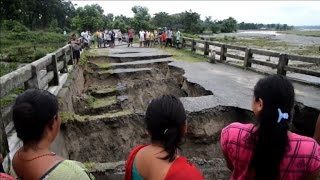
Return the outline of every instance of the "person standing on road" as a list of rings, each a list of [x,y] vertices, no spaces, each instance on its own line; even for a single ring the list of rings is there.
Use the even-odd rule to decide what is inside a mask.
[[[144,46],[149,47],[150,45],[150,32],[148,31],[146,31],[145,35],[146,39],[146,41],[145,39],[146,45]]]
[[[73,34],[71,40],[71,45],[73,53],[73,62],[74,64],[78,64],[78,63],[80,59],[80,55],[81,43],[79,39],[80,38],[77,38],[75,34]]]
[[[117,32],[118,43],[121,44],[122,40],[122,34],[120,30]]]
[[[179,48],[181,43],[181,34],[179,30],[180,29],[177,29],[176,36],[176,47]]]
[[[155,39],[154,34],[151,30],[150,35],[150,47],[154,47],[154,43]]]
[[[133,29],[129,27],[128,30],[128,47],[129,47],[131,43],[131,47],[134,47],[132,46],[134,35],[134,30]]]
[[[142,47],[143,43],[144,45],[145,38],[144,40],[145,32],[144,33],[143,28],[139,33],[139,40],[140,46],[138,47]]]
[[[161,49],[164,45],[165,46],[167,38],[166,33],[167,32],[162,32],[161,35],[161,41],[160,45],[161,43]]]
[[[168,44],[169,44],[171,48],[172,44],[172,36],[173,34],[172,29],[169,29],[167,32],[166,46],[167,48]]]

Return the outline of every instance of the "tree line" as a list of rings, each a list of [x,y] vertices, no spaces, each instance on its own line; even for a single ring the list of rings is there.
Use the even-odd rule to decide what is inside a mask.
[[[253,23],[248,23],[242,22],[238,24],[238,29],[243,30],[255,30],[262,29],[275,30],[282,31],[291,30],[295,27],[294,26],[290,26],[286,24],[269,24]]]
[[[24,25],[31,30],[43,29],[60,33],[65,30],[68,32],[75,30],[79,32],[85,30],[94,31],[98,29],[110,29],[115,28],[125,32],[129,26],[137,30],[144,29],[154,29],[164,27],[174,28],[186,33],[197,34],[205,32],[219,33],[222,32],[234,32],[240,29],[259,29],[264,28],[268,29],[285,30],[292,29],[292,26],[277,24],[263,24],[245,23],[243,22],[238,24],[236,20],[232,17],[222,20],[212,20],[212,16],[206,17],[204,21],[200,19],[200,14],[191,10],[170,15],[165,12],[161,12],[155,13],[152,17],[147,7],[135,6],[131,9],[134,14],[134,17],[127,17],[123,15],[115,16],[111,13],[105,13],[101,6],[97,4],[89,5],[82,7],[75,8],[75,6],[70,0],[30,0],[26,1],[14,0],[3,0],[0,2],[1,8],[1,20],[10,20],[17,21]]]

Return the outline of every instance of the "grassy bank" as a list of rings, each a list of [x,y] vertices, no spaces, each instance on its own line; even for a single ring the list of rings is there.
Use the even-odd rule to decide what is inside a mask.
[[[320,30],[314,31],[300,31],[294,30],[296,31],[281,31],[276,33],[286,34],[290,34],[304,36],[319,37],[320,37]]]
[[[245,38],[230,37],[224,36],[226,37],[220,38],[221,37],[210,38],[211,41],[216,41],[222,43],[240,46],[270,50],[286,53],[291,54],[310,56],[320,56],[319,45],[302,46],[291,44],[281,41],[277,40],[273,40],[262,38],[251,38],[253,39]]]
[[[173,59],[189,62],[204,62],[208,61],[208,58],[206,58],[200,55],[192,53],[190,50],[183,49],[169,48],[170,47],[164,48],[160,48],[159,46],[159,49],[161,49],[168,53],[169,54],[171,54]]]
[[[68,37],[61,34],[53,33],[52,32],[34,31],[15,32],[9,31],[4,31],[0,33],[1,42],[1,46],[0,53],[1,61],[9,63],[10,64],[0,64],[0,76],[8,73],[14,70],[18,67],[18,64],[25,63],[29,63],[34,61],[44,56],[48,53],[50,53],[61,47],[65,45],[68,40]]]

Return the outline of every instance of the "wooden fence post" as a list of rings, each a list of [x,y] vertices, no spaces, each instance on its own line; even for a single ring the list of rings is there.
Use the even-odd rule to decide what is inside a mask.
[[[225,61],[226,59],[227,49],[225,45],[224,44],[221,46],[221,50],[220,54],[221,52],[220,57],[220,61]]]
[[[48,83],[49,86],[55,86],[59,85],[59,76],[57,64],[57,59],[56,54],[52,54],[52,62],[47,68],[47,72],[52,71],[53,71],[54,75],[54,76],[51,82]]]
[[[245,52],[244,63],[244,67],[251,67],[251,65],[252,65],[250,61],[253,57],[253,53],[251,52],[251,48],[246,48]]]
[[[215,56],[216,54],[214,49],[212,49],[211,52],[210,59],[210,63],[214,63],[215,65],[216,61]]]
[[[25,83],[25,89],[40,89],[40,83],[39,72],[38,72],[36,67],[33,65],[31,65],[32,79],[31,79]]]
[[[191,51],[194,52],[196,52],[196,42],[193,38],[192,43],[192,47]]]
[[[73,50],[71,44],[69,47],[69,51],[70,55],[69,55],[71,59],[68,63],[70,65],[74,65],[73,56]]]
[[[204,56],[208,56],[209,54],[209,44],[206,40],[205,45],[204,52]]]
[[[280,74],[285,76],[286,75],[286,71],[285,68],[288,64],[288,59],[287,54],[280,54],[278,65],[277,70],[277,74]]]
[[[182,38],[182,48],[185,48],[186,44],[185,38]]]
[[[64,66],[63,67],[60,71],[60,73],[68,73],[68,65],[67,58],[68,54],[67,56],[67,50],[66,52],[63,48],[62,53],[63,53],[62,58]]]

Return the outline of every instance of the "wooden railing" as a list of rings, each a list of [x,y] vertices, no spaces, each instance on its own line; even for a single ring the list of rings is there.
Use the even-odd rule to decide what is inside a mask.
[[[16,88],[24,87],[24,90],[32,88],[41,89],[45,89],[54,94],[56,96],[63,84],[67,80],[68,74],[68,67],[71,68],[73,64],[73,54],[72,50],[71,45],[67,45],[43,57],[12,72],[0,77],[0,98],[3,98],[8,95],[12,94]],[[9,150],[7,139],[8,139],[5,129],[11,120],[11,105],[5,107],[0,107],[0,109],[6,109],[0,115],[0,151],[7,159]],[[9,135],[13,129],[9,129]]]
[[[52,53],[48,54],[40,59],[35,61],[1,77],[0,78],[0,85],[1,89],[0,94],[0,98],[1,98],[7,95],[16,88],[24,85],[25,89],[33,88],[42,89],[47,89],[52,86],[59,86],[59,79],[62,73],[68,73],[68,64],[72,65],[73,63],[72,58],[73,54],[72,52],[71,45],[67,45]]]
[[[215,51],[216,54],[220,56],[219,61],[224,63],[227,59],[227,57],[232,58],[243,61],[243,68],[251,68],[252,64],[256,64],[273,68],[277,68],[277,74],[286,75],[287,70],[288,71],[308,75],[318,77],[320,77],[320,72],[308,69],[304,69],[289,65],[289,61],[300,61],[308,63],[312,63],[320,65],[320,58],[294,55],[286,54],[277,52],[258,49],[232,45],[219,43],[215,42],[196,39],[188,38],[183,38],[183,42],[182,47],[187,47],[191,48],[191,51],[194,52],[197,50],[203,51],[203,56],[208,56],[210,51],[210,46],[220,47],[220,51]],[[254,54],[272,57],[278,58],[278,64],[266,61],[262,61],[254,58],[253,56]],[[228,53],[228,49],[236,50],[239,51],[244,52],[244,56]],[[203,44],[203,48],[197,46],[197,43]]]

